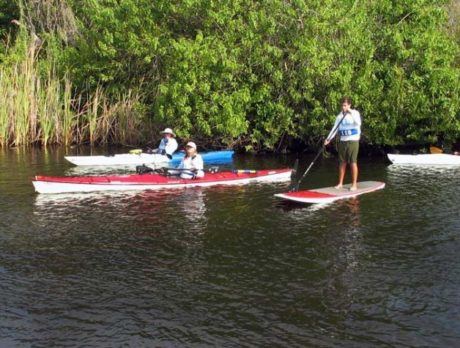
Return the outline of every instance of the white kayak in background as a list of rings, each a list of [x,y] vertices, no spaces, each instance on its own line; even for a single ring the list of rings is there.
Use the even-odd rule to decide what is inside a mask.
[[[385,182],[371,181],[364,181],[357,184],[358,188],[354,191],[350,191],[350,185],[344,185],[342,189],[337,189],[334,187],[329,187],[307,190],[297,191],[275,194],[275,197],[290,201],[312,204],[319,204],[330,203],[339,200],[352,198],[363,194],[372,192],[383,189],[385,186]]]
[[[110,156],[65,156],[65,159],[71,163],[78,166],[104,166],[127,165],[154,164],[157,163],[166,163],[169,161],[168,157],[158,154],[152,154],[143,153],[139,154],[118,154]]]
[[[79,192],[110,191],[151,190],[170,189],[192,187],[206,187],[218,185],[235,185],[248,184],[260,182],[278,182],[289,181],[291,177],[291,169],[275,169],[271,170],[239,170],[211,173],[206,173],[203,178],[191,179],[184,179],[172,176],[165,176],[157,174],[149,174],[114,175],[98,176],[70,177],[36,176],[33,180],[33,184],[37,193],[56,193]]]
[[[162,164],[167,163],[170,165],[178,165],[184,156],[184,152],[175,152],[172,159],[170,159],[164,155],[159,154],[137,153],[118,154],[105,156],[65,156],[65,159],[75,165],[80,166],[115,166],[119,165],[128,166],[132,166],[146,164]],[[234,152],[233,150],[224,150],[220,151],[213,151],[200,153],[203,159],[206,164],[218,164],[231,162],[233,158]]]
[[[411,165],[415,164],[418,165],[460,165],[460,155],[444,154],[418,154],[414,155],[400,154],[387,154],[388,158],[393,164],[400,165]]]

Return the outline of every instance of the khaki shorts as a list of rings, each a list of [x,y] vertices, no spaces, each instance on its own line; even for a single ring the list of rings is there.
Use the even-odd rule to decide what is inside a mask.
[[[339,162],[352,163],[357,163],[358,154],[359,150],[359,141],[340,141],[338,145],[338,148]]]

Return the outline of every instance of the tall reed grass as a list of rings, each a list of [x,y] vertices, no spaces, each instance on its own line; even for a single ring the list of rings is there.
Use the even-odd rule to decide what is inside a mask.
[[[92,145],[102,143],[137,144],[147,128],[142,113],[140,95],[131,91],[116,98],[109,98],[102,87],[98,87],[94,92],[83,94],[76,91],[69,76],[59,77],[52,57],[46,53],[40,41],[23,31],[19,34],[13,47],[9,48],[8,55],[12,58],[0,66],[0,146],[15,146],[33,144],[61,144],[66,145],[88,143]]]

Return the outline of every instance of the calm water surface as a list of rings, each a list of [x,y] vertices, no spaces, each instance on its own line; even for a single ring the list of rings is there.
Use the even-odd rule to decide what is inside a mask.
[[[64,150],[1,150],[0,160],[0,347],[280,347],[460,347],[460,217],[460,168],[399,168],[387,165],[381,160],[361,160],[361,180],[384,180],[388,187],[382,191],[326,206],[308,206],[284,204],[272,196],[287,189],[287,184],[263,185],[134,193],[39,195],[33,192],[31,177],[36,174],[70,175],[76,171],[63,160]],[[335,159],[320,160],[303,183],[303,188],[334,185],[336,178]],[[233,166],[240,168],[284,167],[293,163],[293,158],[237,157]],[[302,170],[312,158],[305,156]]]

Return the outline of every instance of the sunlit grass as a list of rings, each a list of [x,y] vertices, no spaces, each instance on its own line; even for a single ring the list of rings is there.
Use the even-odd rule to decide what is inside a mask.
[[[75,138],[74,134],[74,130],[76,126],[76,116],[72,109],[72,85],[67,75],[64,80],[63,104],[63,108],[60,121],[62,125],[60,137],[57,140],[58,143],[62,143],[67,146],[73,143]]]
[[[9,128],[10,114],[10,110],[12,107],[11,103],[12,99],[12,91],[13,91],[11,82],[5,71],[0,68],[0,91],[3,93],[0,93],[0,143],[3,147],[9,143],[9,136],[10,132]]]
[[[69,76],[59,77],[52,59],[46,55],[40,56],[41,47],[34,38],[24,35],[18,37],[15,47],[11,48],[10,54],[15,57],[11,62],[0,66],[0,146],[16,146],[34,144],[40,144],[45,146],[49,144],[61,144],[66,145],[88,143],[92,145],[109,143],[128,144],[137,144],[144,127],[139,116],[140,95],[130,92],[115,99],[108,97],[100,85],[95,91],[84,96],[75,92]]]

